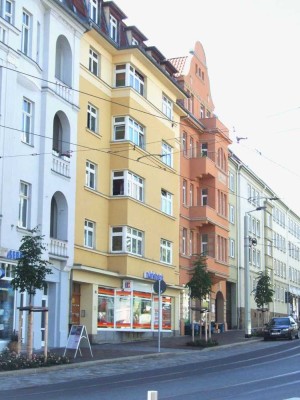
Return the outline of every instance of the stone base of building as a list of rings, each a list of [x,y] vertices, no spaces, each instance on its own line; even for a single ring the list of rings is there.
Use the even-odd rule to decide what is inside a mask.
[[[138,342],[136,341],[151,340],[157,338],[157,332],[139,332],[107,331],[100,331],[95,335],[90,335],[90,341],[92,344],[115,343]],[[180,336],[180,330],[175,330],[177,331],[163,332],[161,334],[161,338],[166,337]]]

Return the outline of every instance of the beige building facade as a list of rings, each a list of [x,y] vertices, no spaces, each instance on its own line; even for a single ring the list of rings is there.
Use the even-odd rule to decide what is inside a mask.
[[[78,131],[76,213],[75,229],[75,261],[72,273],[72,299],[70,324],[85,324],[94,342],[130,340],[151,335],[158,330],[159,318],[161,322],[161,329],[166,335],[179,331],[179,301],[180,297],[178,257],[179,251],[179,202],[180,137],[179,122],[184,113],[176,103],[176,99],[186,97],[173,78],[174,68],[155,47],[148,47],[143,43],[147,38],[135,27],[127,27],[124,23],[125,15],[112,1],[99,7],[99,14],[94,26],[84,37],[81,43],[80,106]],[[161,312],[159,313],[159,297],[154,288],[154,283],[159,280],[165,282],[167,288],[161,295]]]

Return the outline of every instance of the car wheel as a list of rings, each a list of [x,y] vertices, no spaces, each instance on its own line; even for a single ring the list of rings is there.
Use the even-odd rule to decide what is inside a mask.
[[[292,335],[294,334],[293,333],[290,333],[289,340],[292,340],[296,337]]]
[[[296,339],[299,339],[299,332],[297,332],[295,336]]]

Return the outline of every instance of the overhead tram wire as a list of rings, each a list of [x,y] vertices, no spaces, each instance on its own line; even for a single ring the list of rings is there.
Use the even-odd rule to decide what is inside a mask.
[[[107,102],[116,105],[145,114],[151,116],[164,120],[172,124],[177,124],[182,126],[189,127],[190,126],[178,121],[179,122],[169,119],[168,117],[156,114],[129,106],[108,99],[77,89],[64,85],[59,85],[67,89],[75,92],[81,94]],[[5,66],[0,66],[1,68],[35,79],[51,84],[56,85],[57,83],[25,72],[19,71],[15,69]],[[227,129],[223,130],[219,130],[219,132],[223,133],[227,133],[230,131]],[[193,128],[202,132],[203,132],[203,129],[199,128]],[[203,133],[210,133],[208,130]]]

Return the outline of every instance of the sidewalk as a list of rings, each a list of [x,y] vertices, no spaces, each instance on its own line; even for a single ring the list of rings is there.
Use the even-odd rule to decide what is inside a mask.
[[[80,347],[81,353],[78,351],[75,359],[75,350],[70,350],[68,349],[66,354],[70,359],[71,363],[80,363],[88,361],[105,360],[112,360],[118,358],[147,355],[157,353],[158,353],[158,339],[157,337],[152,340],[147,340],[136,342],[110,344],[97,344],[91,345],[93,356],[93,358],[88,347]],[[262,338],[257,337],[249,338],[245,338],[245,332],[242,330],[232,330],[222,333],[213,333],[211,339],[217,341],[218,345],[213,347],[207,347],[206,350],[218,348],[221,346],[232,346],[245,343],[246,344],[254,340],[262,340]],[[161,338],[160,345],[160,352],[163,353],[191,351],[203,351],[203,348],[187,346],[187,342],[192,341],[192,336],[176,336],[165,338]],[[55,353],[63,354],[64,349],[53,349]],[[199,336],[195,336],[195,340],[199,339]]]

